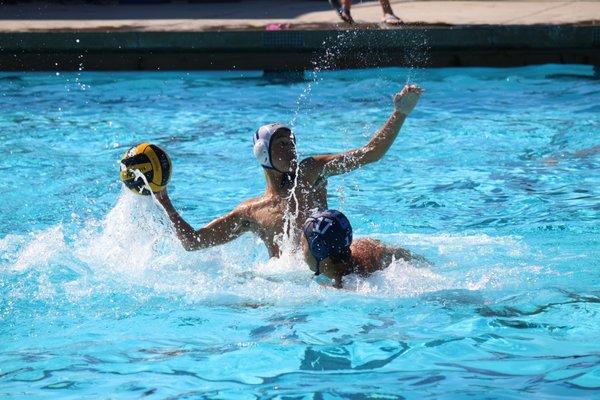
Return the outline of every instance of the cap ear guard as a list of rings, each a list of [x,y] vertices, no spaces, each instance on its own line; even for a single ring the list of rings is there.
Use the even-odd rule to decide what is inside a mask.
[[[253,153],[255,157],[263,167],[268,168],[273,168],[271,163],[270,156],[269,146],[264,139],[255,140],[253,149]]]

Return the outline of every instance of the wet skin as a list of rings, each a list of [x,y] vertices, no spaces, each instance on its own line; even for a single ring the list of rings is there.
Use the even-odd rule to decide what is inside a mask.
[[[354,240],[350,247],[351,255],[349,259],[345,260],[334,260],[329,257],[326,258],[319,263],[319,272],[331,280],[334,287],[338,288],[342,288],[342,281],[344,276],[351,274],[355,274],[366,277],[376,271],[385,269],[395,260],[402,260],[409,261],[415,258],[418,260],[425,260],[418,256],[414,256],[408,251],[404,249],[392,247],[384,244],[378,240],[367,238],[362,238]],[[311,253],[306,239],[303,234],[301,242],[305,260],[309,267],[313,272],[317,272],[317,262]]]
[[[298,164],[295,144],[289,134],[279,133],[272,138],[271,147],[271,158],[274,169],[264,169],[266,188],[264,194],[241,203],[229,213],[212,221],[197,231],[181,217],[172,204],[166,190],[155,194],[156,198],[164,208],[173,223],[178,237],[186,250],[195,250],[226,243],[250,231],[261,238],[267,247],[270,257],[278,257],[281,251],[280,246],[284,233],[291,234],[294,241],[299,245],[297,233],[306,219],[315,211],[327,208],[327,177],[346,173],[381,159],[391,146],[407,116],[415,106],[421,94],[421,89],[413,85],[406,85],[394,98],[394,109],[387,121],[366,145],[343,153],[314,156],[303,160]],[[290,213],[295,217],[286,232],[285,215]]]
[[[267,247],[270,257],[278,257],[280,253],[280,245],[285,227],[285,216],[291,214],[293,231],[286,233],[297,235],[304,222],[314,211],[327,208],[327,181],[319,172],[315,158],[308,158],[301,161],[297,169],[296,153],[295,144],[288,134],[277,134],[273,139],[271,147],[271,154],[273,166],[280,171],[285,171],[291,174],[291,180],[285,180],[284,174],[277,171],[268,169],[264,171],[268,186],[264,194],[241,203],[229,214],[214,221],[203,229],[207,228],[207,236],[212,224],[218,225],[230,219],[235,222],[226,226],[232,239],[246,232],[251,232],[260,237]],[[157,197],[162,204],[166,203],[166,192]],[[197,249],[195,243],[191,243],[189,250]]]

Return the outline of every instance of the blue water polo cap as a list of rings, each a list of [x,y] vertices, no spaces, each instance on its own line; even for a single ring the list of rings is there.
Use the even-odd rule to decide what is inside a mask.
[[[264,168],[274,169],[271,158],[271,146],[272,140],[276,133],[284,132],[289,134],[295,143],[295,138],[289,127],[283,124],[278,123],[262,125],[255,133],[253,136],[253,152],[255,157]]]
[[[307,219],[303,227],[303,231],[309,245],[311,253],[319,264],[324,259],[332,255],[347,253],[352,242],[352,228],[349,221],[345,215],[339,211],[335,210],[325,210],[314,214]]]

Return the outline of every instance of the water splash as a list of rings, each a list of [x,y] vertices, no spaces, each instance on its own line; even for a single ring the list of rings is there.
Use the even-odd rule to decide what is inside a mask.
[[[345,277],[345,286],[355,293],[319,285],[297,251],[285,251],[279,259],[266,260],[266,253],[260,240],[248,234],[226,245],[194,252],[185,251],[176,237],[165,214],[150,196],[139,196],[124,188],[115,205],[102,220],[88,220],[83,229],[71,236],[65,235],[63,225],[22,236],[10,235],[0,240],[0,280],[12,301],[32,301],[84,303],[88,301],[114,301],[115,296],[125,296],[131,301],[146,302],[153,298],[190,303],[233,305],[245,304],[254,306],[311,304],[319,301],[342,302],[349,296],[371,297],[385,299],[413,297],[428,293],[454,289],[476,291],[535,284],[537,277],[546,275],[548,271],[538,266],[513,262],[491,264],[486,258],[499,249],[514,248],[513,258],[527,251],[527,246],[517,237],[492,237],[485,235],[455,235],[397,234],[379,235],[388,243],[403,242],[413,249],[421,249],[428,257],[444,261],[430,268],[421,268],[409,263],[398,261],[367,278]],[[475,253],[477,261],[465,269],[460,254],[472,257]]]

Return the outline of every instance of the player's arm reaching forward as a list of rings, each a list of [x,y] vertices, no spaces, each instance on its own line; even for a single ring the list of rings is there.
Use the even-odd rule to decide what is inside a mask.
[[[196,230],[186,221],[184,220],[174,207],[165,188],[165,190],[155,194],[157,200],[164,208],[175,229],[177,236],[186,250],[191,251],[226,243],[237,238],[246,232],[250,231],[251,225],[249,221],[245,218],[242,205],[239,206],[229,213],[225,215],[215,219],[200,229]]]

